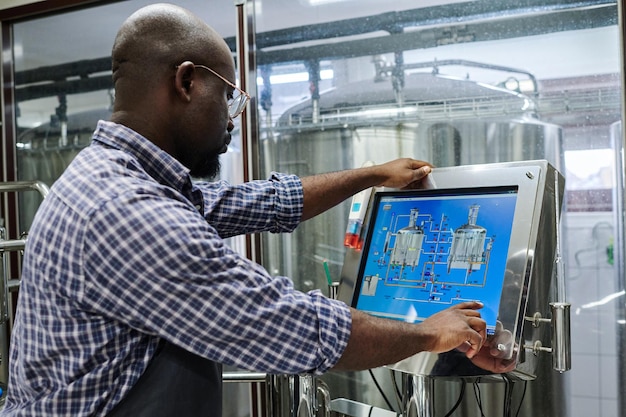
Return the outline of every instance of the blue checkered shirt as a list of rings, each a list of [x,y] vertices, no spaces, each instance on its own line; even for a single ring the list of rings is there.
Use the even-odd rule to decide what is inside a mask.
[[[162,338],[196,354],[217,362],[251,370],[272,373],[324,372],[335,364],[345,348],[350,332],[351,320],[349,310],[342,303],[325,298],[318,290],[306,294],[294,290],[292,281],[284,277],[270,277],[262,267],[242,257],[225,244],[223,237],[262,231],[285,232],[293,230],[301,218],[302,188],[299,178],[275,173],[266,181],[256,181],[234,187],[224,182],[192,183],[186,168],[146,139],[122,125],[100,121],[91,145],[78,155],[55,184],[36,215],[27,240],[15,326],[11,344],[8,396],[2,416],[104,416],[126,395],[145,370]]]

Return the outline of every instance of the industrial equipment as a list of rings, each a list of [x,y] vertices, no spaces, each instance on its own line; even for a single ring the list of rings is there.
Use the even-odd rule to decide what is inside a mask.
[[[517,415],[523,404],[512,407],[509,386],[538,378],[540,358],[550,355],[553,369],[558,375],[571,369],[569,304],[563,299],[554,299],[552,290],[563,285],[560,254],[560,214],[564,189],[564,178],[546,160],[455,167],[434,169],[432,175],[437,188],[405,191],[377,189],[371,198],[363,232],[363,248],[349,248],[344,263],[338,297],[349,305],[377,316],[409,322],[419,322],[435,313],[464,300],[479,300],[485,305],[480,314],[487,322],[487,333],[503,356],[515,361],[516,369],[508,375],[491,374],[475,366],[460,352],[454,351],[438,354],[425,351],[389,367],[401,373],[401,413],[403,417],[449,415],[466,399],[462,391],[455,404],[449,403],[440,390],[455,381],[465,384],[509,384],[503,396],[490,386],[485,391],[493,403],[499,403],[504,416]],[[331,398],[328,385],[309,376],[294,377],[293,387],[295,394],[293,409],[298,417],[339,415],[358,417],[371,415],[392,416],[393,412],[348,398]],[[480,244],[468,246],[480,251],[463,260],[463,268],[449,269],[449,258],[458,258],[458,230],[467,240],[467,230],[478,230]],[[412,250],[410,271],[406,263],[391,261],[400,246],[403,255]],[[466,212],[459,208],[468,207],[470,212],[469,227],[453,228]],[[478,206],[478,202],[486,213],[485,228],[475,225]],[[464,416],[485,412],[481,403],[473,409],[465,403]],[[534,415],[554,415],[555,409],[535,409]],[[489,255],[485,255],[485,234],[489,230]],[[406,234],[418,236],[417,241],[404,239]],[[526,401],[538,401],[531,394]]]
[[[383,162],[400,157],[411,157],[431,162],[443,173],[446,167],[478,165],[516,161],[547,160],[554,179],[562,165],[561,127],[537,120],[534,96],[469,80],[442,75],[437,63],[431,63],[436,69],[430,72],[414,71],[407,63],[401,89],[391,78],[379,77],[340,86],[289,109],[279,118],[275,126],[267,127],[261,153],[263,166],[304,176],[336,169],[361,166],[368,161]],[[418,408],[426,410],[451,410],[467,383],[488,399],[480,403],[469,396],[459,405],[466,415],[500,411],[515,398],[519,415],[536,416],[539,408],[547,416],[557,415],[566,409],[563,375],[552,370],[550,355],[521,354],[525,359],[516,376],[497,376],[498,384],[484,374],[466,381],[465,376],[407,381],[402,375],[420,375],[399,365],[402,372],[332,373],[321,378],[329,386],[334,410],[342,409],[357,410],[356,404],[366,404],[379,410],[390,409],[392,405],[381,400],[385,395],[372,388],[371,377],[376,377],[388,396],[403,378],[403,387],[417,386],[434,396]],[[333,277],[338,277],[343,264],[354,250],[342,246],[351,207],[346,203],[302,224],[292,235],[264,236],[264,264],[268,269],[292,277],[299,288],[305,290],[326,287],[324,264],[330,265]],[[445,268],[479,279],[502,236],[494,236],[485,230],[486,208],[479,204],[470,204],[457,210],[466,217],[447,231],[452,255],[445,258]],[[426,276],[431,272],[419,265],[416,255],[428,239],[419,235],[431,224],[419,222],[420,216],[428,214],[419,208],[390,223],[394,228],[383,242],[387,255],[385,267],[394,273],[392,279],[402,280],[417,270]],[[540,295],[545,308],[551,288],[536,289],[529,296],[529,308],[535,309],[533,298]],[[364,291],[374,291],[379,279],[364,277]],[[562,315],[559,307],[555,312],[543,309],[537,324],[549,317]],[[549,344],[550,336],[544,336],[537,352]],[[519,317],[509,316],[506,323],[520,323]],[[352,402],[338,404],[337,397]],[[538,331],[546,331],[546,325],[540,325]],[[347,277],[341,272],[342,284]],[[513,334],[521,338],[519,329]],[[440,187],[437,176],[433,180]]]

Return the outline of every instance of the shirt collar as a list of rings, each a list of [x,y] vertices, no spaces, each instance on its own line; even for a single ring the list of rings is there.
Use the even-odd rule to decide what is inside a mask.
[[[158,182],[172,187],[179,190],[190,190],[192,183],[188,168],[183,165],[177,160],[166,152],[161,149],[149,140],[133,130],[123,125],[108,121],[100,120],[93,135],[93,141],[115,149],[118,149],[134,156],[149,175],[153,177]]]

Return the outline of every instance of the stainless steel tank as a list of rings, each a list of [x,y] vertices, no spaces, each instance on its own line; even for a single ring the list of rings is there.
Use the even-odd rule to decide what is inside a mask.
[[[380,163],[400,157],[409,157],[429,161],[438,167],[545,159],[562,172],[562,132],[559,126],[541,122],[536,116],[534,99],[519,93],[467,80],[423,72],[405,75],[403,91],[394,91],[389,80],[378,82],[372,79],[346,85],[320,95],[319,99],[302,102],[286,111],[274,126],[262,130],[261,159],[263,174],[276,170],[305,176],[318,173],[358,167],[369,161]],[[338,280],[345,251],[343,245],[350,205],[346,203],[300,225],[294,234],[263,236],[263,263],[272,273],[291,276],[299,289],[327,288],[328,275],[324,266],[329,267],[331,278]],[[564,397],[564,377],[552,371],[549,355],[539,361],[536,381],[522,382],[500,378],[498,383],[474,380],[474,394],[467,394],[458,411],[463,415],[501,415],[504,402],[509,404],[508,410],[521,416],[544,416],[567,415]],[[332,374],[324,377],[333,398],[342,396],[389,409],[372,383],[371,376],[364,373]],[[437,379],[434,384],[436,409],[444,412],[451,409],[459,396],[459,381]],[[374,370],[391,399],[398,382],[386,370]]]

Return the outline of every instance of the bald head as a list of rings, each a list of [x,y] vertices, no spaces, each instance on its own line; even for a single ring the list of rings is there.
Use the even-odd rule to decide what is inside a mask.
[[[117,34],[112,51],[113,80],[115,87],[115,101],[111,121],[124,125],[145,137],[188,167],[193,175],[200,177],[212,177],[219,169],[219,155],[226,151],[234,125],[228,111],[228,101],[232,94],[235,72],[231,52],[224,40],[204,22],[186,9],[170,4],[153,4],[137,11],[124,22]]]
[[[150,5],[137,11],[124,22],[117,34],[112,51],[112,61],[113,79],[116,91],[116,97],[125,102],[132,102],[131,95],[137,98],[143,93],[149,93],[154,85],[161,82],[175,66],[186,60],[207,65],[213,65],[212,59],[224,60],[224,52],[229,53],[226,45],[221,36],[191,12],[175,5],[162,3]]]

